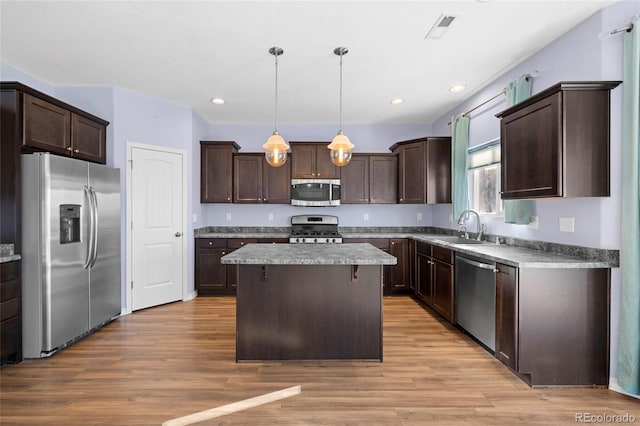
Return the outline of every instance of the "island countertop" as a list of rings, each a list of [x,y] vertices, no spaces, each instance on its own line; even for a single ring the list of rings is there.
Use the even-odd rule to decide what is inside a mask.
[[[270,265],[394,265],[398,262],[395,257],[367,243],[346,243],[342,244],[248,244],[221,258],[221,264],[247,264]]]

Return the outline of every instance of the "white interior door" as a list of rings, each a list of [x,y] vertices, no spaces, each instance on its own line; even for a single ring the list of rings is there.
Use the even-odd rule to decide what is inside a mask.
[[[137,310],[182,299],[184,261],[182,248],[183,230],[183,155],[175,153],[137,147],[133,147],[131,153],[131,248],[132,252],[131,277],[131,310]]]

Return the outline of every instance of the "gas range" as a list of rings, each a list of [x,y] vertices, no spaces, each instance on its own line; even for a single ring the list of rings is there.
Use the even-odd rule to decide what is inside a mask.
[[[338,219],[336,216],[322,215],[300,215],[291,217],[291,232],[289,236],[289,243],[342,243],[342,237],[338,232]]]

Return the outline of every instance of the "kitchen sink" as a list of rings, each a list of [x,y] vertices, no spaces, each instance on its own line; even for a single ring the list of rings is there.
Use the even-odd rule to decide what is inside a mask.
[[[442,242],[454,244],[483,244],[486,242],[472,239],[464,238],[456,236],[441,236],[443,237],[438,237],[433,239],[433,241],[438,242]]]

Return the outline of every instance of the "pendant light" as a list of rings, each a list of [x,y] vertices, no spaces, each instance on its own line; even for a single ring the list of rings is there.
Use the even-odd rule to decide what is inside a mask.
[[[340,56],[340,128],[337,135],[333,139],[331,143],[327,147],[331,150],[330,154],[332,163],[338,166],[344,166],[348,164],[351,158],[354,146],[342,130],[342,57],[348,53],[348,49],[345,47],[338,47],[333,50],[334,54]]]
[[[265,150],[265,157],[268,164],[274,167],[279,167],[285,164],[287,159],[287,151],[290,147],[284,140],[277,129],[278,83],[278,56],[284,53],[283,49],[279,47],[271,47],[268,52],[275,57],[275,101],[274,124],[274,131],[263,146]]]

